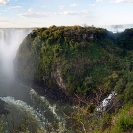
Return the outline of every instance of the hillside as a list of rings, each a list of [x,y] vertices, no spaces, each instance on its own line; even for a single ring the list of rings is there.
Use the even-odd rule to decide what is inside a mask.
[[[123,32],[114,34],[113,33],[101,28],[73,26],[69,27],[62,26],[60,27],[53,26],[46,28],[36,29],[24,39],[19,48],[15,59],[14,60],[15,74],[17,78],[21,81],[37,84],[43,88],[40,88],[46,92],[45,88],[49,92],[53,92],[50,96],[51,98],[54,93],[57,97],[61,96],[62,99],[65,99],[64,94],[71,97],[77,97],[88,101],[87,107],[79,108],[78,112],[73,113],[74,121],[76,119],[82,132],[88,131],[91,132],[95,131],[100,132],[107,132],[111,133],[120,132],[132,132],[133,126],[132,124],[133,120],[131,116],[132,113],[133,93],[133,29],[127,29]],[[95,120],[91,113],[95,114],[94,111],[94,106],[98,107],[103,99],[108,96],[111,92],[115,92],[116,95],[100,115],[96,113],[98,119]],[[88,124],[92,126],[92,130],[88,129]],[[89,119],[92,118],[93,122]],[[59,93],[58,90],[63,93]]]
[[[59,87],[64,91],[77,93],[79,94],[88,95],[92,90],[97,88],[101,83],[106,78],[113,74],[112,62],[114,64],[114,58],[118,57],[122,54],[122,50],[115,45],[115,41],[111,37],[113,36],[107,30],[93,27],[88,27],[84,28],[79,26],[67,27],[61,27],[51,26],[53,27],[34,30],[32,33],[27,36],[20,46],[15,60],[15,66],[16,66],[15,70],[18,77],[25,80],[32,81],[40,83],[44,82],[48,86],[52,88]]]
[[[127,90],[122,89],[120,86],[127,87],[129,90],[131,86],[130,84],[132,80],[132,53],[129,49],[128,44],[129,41],[130,47],[132,47],[132,35],[133,31],[129,29],[131,36],[126,45],[125,44],[126,36],[128,29],[124,33],[118,34],[114,34],[110,32],[105,29],[92,27],[87,27],[73,26],[69,27],[61,26],[62,27],[50,26],[52,27],[39,29],[35,30],[24,39],[18,50],[14,63],[15,69],[15,73],[19,79],[29,82],[33,81],[34,83],[47,85],[50,89],[58,88],[67,94],[71,93],[75,93],[84,96],[90,96],[101,88],[104,94],[108,93],[114,90],[118,93],[120,93]]]

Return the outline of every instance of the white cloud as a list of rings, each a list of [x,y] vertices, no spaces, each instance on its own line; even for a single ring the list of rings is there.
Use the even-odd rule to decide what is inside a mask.
[[[87,15],[88,14],[88,10],[84,10],[82,11],[65,11],[58,14],[63,15],[78,15],[83,14],[81,15],[86,14]]]
[[[6,9],[19,9],[23,7],[21,6],[12,6],[8,8]]]
[[[89,6],[95,6],[95,4],[89,4]]]
[[[63,4],[62,6],[58,6],[60,10],[61,9],[64,9],[65,6]]]
[[[9,0],[0,0],[0,6],[2,6],[7,5]]]
[[[111,2],[119,3],[122,2],[129,3],[133,3],[133,0],[111,0]]]
[[[104,0],[96,0],[96,2],[102,2]]]
[[[79,6],[76,4],[72,4],[69,6],[74,7]]]
[[[9,21],[4,19],[0,19],[0,22],[5,22],[3,23],[7,22],[11,22]]]
[[[18,16],[26,18],[39,18],[48,17],[52,15],[49,13],[43,13],[45,12],[41,13],[30,12],[26,13],[18,14]]]
[[[0,22],[8,22],[11,21],[6,18],[0,17]]]
[[[32,12],[33,10],[33,8],[29,8],[28,11],[28,12]]]

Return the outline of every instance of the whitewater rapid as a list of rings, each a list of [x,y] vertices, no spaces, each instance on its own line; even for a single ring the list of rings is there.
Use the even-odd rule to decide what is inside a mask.
[[[10,113],[5,117],[4,115],[2,118],[6,123],[8,118],[8,122],[11,123],[12,119],[12,115],[13,117],[13,121],[14,119],[15,123],[20,123],[22,118],[24,114],[28,115],[31,118],[35,120],[35,123],[36,129],[40,130],[44,130],[52,133],[52,131],[48,130],[52,127],[54,127],[54,123],[56,122],[56,128],[53,130],[63,132],[66,128],[67,121],[66,120],[63,113],[66,113],[73,109],[72,108],[72,107],[67,104],[61,103],[60,103],[46,99],[44,96],[40,96],[33,90],[35,89],[30,88],[27,86],[20,84],[20,88],[17,84],[18,90],[18,91],[22,92],[19,90],[23,89],[24,93],[26,93],[27,97],[23,96],[23,97],[21,96],[20,99],[16,99],[14,94],[11,96],[6,96],[0,97],[1,100],[5,101],[7,105],[7,108],[6,108]],[[21,95],[22,94],[17,93],[17,95]],[[0,96],[3,94],[1,92]],[[23,101],[28,101],[26,102]],[[19,118],[19,122],[18,120]]]

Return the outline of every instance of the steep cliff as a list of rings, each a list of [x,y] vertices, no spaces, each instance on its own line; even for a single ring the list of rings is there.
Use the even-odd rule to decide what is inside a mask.
[[[90,96],[101,88],[104,94],[109,92],[117,88],[117,83],[125,73],[126,71],[130,71],[132,66],[130,62],[126,63],[129,56],[127,56],[128,49],[122,47],[119,43],[123,44],[123,40],[121,40],[121,34],[114,34],[110,32],[105,29],[92,27],[85,27],[75,26],[67,27],[63,26],[59,27],[54,26],[47,28],[36,29],[24,39],[18,50],[16,57],[14,61],[15,71],[16,76],[20,79],[28,82],[32,81],[36,83],[43,84],[53,89],[56,88],[62,89],[67,95],[70,92],[79,94],[85,96]]]

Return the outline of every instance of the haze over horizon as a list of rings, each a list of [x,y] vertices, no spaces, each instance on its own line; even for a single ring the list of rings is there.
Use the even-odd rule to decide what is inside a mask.
[[[47,1],[43,0],[27,0],[29,1],[23,0],[0,0],[0,28],[8,28],[21,27],[19,28],[28,27],[48,27],[52,25],[58,25],[56,26],[65,25],[69,26],[72,25],[83,25],[85,24],[89,26],[93,25],[97,27],[103,27],[108,29],[112,25],[121,25],[121,29],[123,26],[123,29],[127,27],[129,27],[127,28],[133,27],[133,18],[132,20],[133,14],[133,0],[88,0],[90,1],[84,0],[69,0],[65,1],[59,0],[58,1],[52,0]]]

